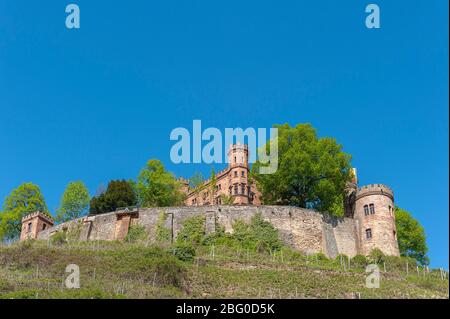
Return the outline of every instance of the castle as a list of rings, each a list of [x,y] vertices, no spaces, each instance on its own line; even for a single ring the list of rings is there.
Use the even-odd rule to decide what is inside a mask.
[[[248,149],[247,145],[242,145],[238,143],[230,146],[227,154],[228,160],[228,167],[215,175],[215,180],[213,181],[210,179],[206,180],[200,185],[193,189],[190,188],[188,180],[180,179],[183,185],[183,189],[187,196],[185,203],[186,206],[221,205],[224,199],[228,199],[232,204],[239,205],[261,205],[260,196],[255,183],[249,177],[250,172],[248,160]]]
[[[261,206],[260,195],[255,184],[249,177],[248,152],[247,146],[238,144],[231,147],[228,153],[228,168],[218,173],[213,181],[209,179],[194,189],[189,189],[188,181],[183,180],[185,193],[188,195],[184,207],[139,208],[127,208],[104,214],[84,217],[57,225],[49,216],[37,211],[23,218],[20,240],[31,239],[40,239],[47,240],[56,233],[77,229],[76,235],[79,240],[124,240],[131,225],[139,224],[145,227],[151,240],[156,238],[156,229],[162,215],[165,227],[169,232],[172,240],[176,238],[186,219],[200,215],[205,217],[205,229],[207,233],[215,233],[216,227],[221,226],[228,232],[232,232],[234,222],[239,219],[248,222],[255,214],[259,214],[279,231],[280,239],[293,248],[308,254],[315,253],[323,253],[332,259],[340,253],[352,257],[358,254],[368,255],[375,247],[387,255],[399,256],[394,210],[394,195],[390,188],[382,184],[374,184],[358,187],[356,173],[352,181],[347,184],[345,198],[345,217],[337,217],[302,208],[287,206]],[[223,198],[228,198],[231,202],[223,203]]]

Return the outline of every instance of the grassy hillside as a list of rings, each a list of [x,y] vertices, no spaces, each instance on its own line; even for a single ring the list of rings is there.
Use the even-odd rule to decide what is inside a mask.
[[[448,279],[442,280],[439,270],[426,272],[411,265],[407,276],[404,259],[384,257],[380,262],[381,278],[381,288],[369,289],[365,287],[366,277],[365,266],[346,258],[326,259],[323,255],[305,256],[286,248],[279,250],[276,254],[262,253],[225,244],[197,247],[195,257],[185,262],[176,257],[171,249],[138,244],[115,242],[90,242],[55,245],[40,241],[28,241],[0,248],[0,298],[233,298],[351,298],[356,292],[363,298],[448,298]],[[63,283],[68,274],[64,271],[68,264],[77,264],[80,268],[81,289],[67,289]]]

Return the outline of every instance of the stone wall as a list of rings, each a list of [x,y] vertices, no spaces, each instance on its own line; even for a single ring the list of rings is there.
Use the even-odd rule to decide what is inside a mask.
[[[261,213],[262,217],[279,230],[280,239],[289,246],[302,252],[309,254],[321,252],[332,258],[341,253],[351,256],[357,255],[357,236],[355,220],[350,218],[336,218],[310,210],[285,206],[201,206],[195,207],[140,208],[136,217],[131,219],[131,224],[139,223],[145,227],[149,233],[151,238],[155,238],[155,232],[159,217],[163,212],[166,219],[164,224],[170,231],[174,240],[183,226],[183,222],[188,218],[204,214],[206,218],[205,224],[207,232],[214,232],[217,223],[225,228],[226,232],[232,232],[234,221],[239,220],[250,221],[253,215]],[[113,212],[95,216],[86,217],[50,228],[40,233],[38,238],[47,239],[55,232],[72,226],[81,222],[80,240],[106,240],[123,239],[123,220],[120,213]],[[127,219],[126,223],[130,223]]]

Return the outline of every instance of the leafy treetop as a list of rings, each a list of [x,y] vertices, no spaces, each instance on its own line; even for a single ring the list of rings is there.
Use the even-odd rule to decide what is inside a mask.
[[[137,205],[137,199],[133,188],[130,182],[123,180],[114,180],[109,182],[108,186],[105,192],[99,195],[92,198],[90,204],[90,214],[100,214],[115,211],[117,208],[133,206]]]
[[[271,204],[290,205],[314,209],[321,211],[326,211],[334,215],[343,215],[343,195],[346,182],[350,179],[351,170],[350,161],[352,156],[342,151],[342,146],[336,143],[334,138],[318,138],[315,129],[309,124],[299,124],[293,128],[285,124],[275,126],[278,130],[278,149],[279,163],[278,170],[273,174],[259,174],[259,168],[265,165],[257,161],[251,169],[262,195],[263,204]],[[267,143],[265,151],[269,151],[269,143]]]
[[[7,239],[13,239],[19,237],[21,230],[21,221],[23,217],[32,212],[40,211],[50,216],[44,197],[41,192],[40,187],[32,183],[24,183],[12,191],[10,195],[6,198],[3,207],[3,211],[0,215],[0,238]]]
[[[399,207],[395,207],[395,212],[397,235],[400,253],[402,256],[415,258],[421,265],[429,265],[429,259],[426,255],[428,251],[424,229],[417,220],[413,218],[409,212]]]
[[[67,187],[62,196],[60,206],[57,211],[56,220],[59,222],[64,222],[78,218],[86,214],[88,210],[90,199],[89,193],[87,188],[83,182],[78,181],[69,183]]]
[[[171,173],[166,171],[162,163],[158,160],[149,160],[138,176],[136,188],[140,203],[142,206],[151,207],[157,207],[178,206],[183,204],[186,195],[181,191],[181,183],[175,179],[175,178]]]

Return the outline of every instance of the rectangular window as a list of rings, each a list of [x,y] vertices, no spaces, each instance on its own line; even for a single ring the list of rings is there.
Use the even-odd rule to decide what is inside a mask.
[[[372,237],[372,232],[370,228],[368,229],[366,229],[366,237],[367,239],[371,239]]]
[[[241,188],[241,192],[244,196],[245,192],[245,185],[242,185]]]
[[[245,171],[242,171],[241,174],[242,177],[245,177]]]
[[[369,215],[369,210],[368,205],[364,205],[364,213],[366,216]]]
[[[234,185],[234,191],[235,195],[238,195],[238,185],[236,185],[238,184]]]
[[[369,204],[370,215],[371,214],[375,214],[375,211],[374,204]]]

